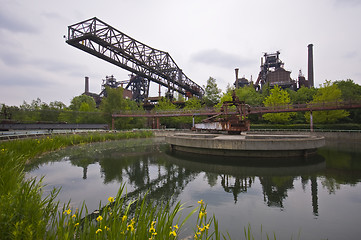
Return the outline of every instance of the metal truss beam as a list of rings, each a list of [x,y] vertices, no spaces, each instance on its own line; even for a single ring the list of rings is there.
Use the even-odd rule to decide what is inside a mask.
[[[168,53],[148,46],[132,38],[98,19],[94,17],[76,24],[68,26],[68,36],[66,42],[71,45],[86,52],[113,64],[168,88],[170,90],[176,91],[184,95],[191,94],[201,98],[204,94],[203,88],[188,78],[177,65]]]
[[[357,109],[361,109],[361,101],[353,101],[351,102],[336,102],[303,104],[297,104],[281,106],[267,107],[250,107],[249,115],[252,114],[279,113],[284,112],[302,112],[317,111],[340,110]],[[213,110],[207,109],[201,109],[199,110],[191,110],[193,111],[185,110],[180,110],[165,112],[167,111],[157,112],[143,112],[139,113],[133,112],[128,112],[116,113],[112,114],[112,118],[121,117],[170,117],[193,116],[214,116],[222,114],[213,108]],[[239,112],[228,112],[228,115],[234,115],[239,114]]]

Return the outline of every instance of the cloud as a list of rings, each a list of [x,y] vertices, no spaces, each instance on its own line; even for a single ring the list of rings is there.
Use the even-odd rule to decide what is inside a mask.
[[[0,79],[0,84],[4,87],[10,87],[14,86],[21,87],[37,87],[41,86],[44,87],[52,85],[54,83],[38,75],[34,75],[30,74],[29,75],[25,75],[21,73],[15,73],[11,74],[7,74],[3,75]]]
[[[335,4],[338,6],[354,6],[361,5],[361,1],[359,0],[335,0]]]
[[[33,70],[37,69],[43,72],[60,73],[67,73],[70,75],[83,75],[83,71],[87,71],[87,68],[79,64],[75,63],[71,63],[60,59],[48,57],[38,56],[30,56],[23,53],[14,48],[0,48],[0,64],[2,60],[2,62],[13,70],[18,69],[33,69]]]
[[[356,61],[361,59],[361,57],[359,53],[355,50],[353,51],[349,51],[343,54],[343,57],[347,59],[356,60]]]
[[[36,26],[30,24],[29,21],[23,21],[23,19],[17,17],[16,14],[12,13],[9,11],[5,11],[5,9],[1,9],[3,10],[0,10],[0,29],[3,29],[11,32],[20,33],[38,33],[39,31],[36,27]]]
[[[253,61],[248,59],[242,59],[240,56],[223,52],[217,49],[207,49],[209,50],[204,50],[194,54],[191,56],[191,60],[195,62],[200,63],[207,65],[216,66],[225,68],[234,67],[242,65],[249,65],[253,63]]]

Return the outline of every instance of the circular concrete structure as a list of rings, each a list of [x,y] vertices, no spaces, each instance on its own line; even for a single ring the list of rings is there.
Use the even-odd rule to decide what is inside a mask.
[[[261,158],[278,157],[305,156],[315,154],[318,148],[325,145],[325,141],[324,137],[320,137],[309,135],[277,135],[255,134],[230,135],[216,134],[179,133],[166,137],[166,141],[171,145],[172,150],[201,154],[224,156],[263,157]]]

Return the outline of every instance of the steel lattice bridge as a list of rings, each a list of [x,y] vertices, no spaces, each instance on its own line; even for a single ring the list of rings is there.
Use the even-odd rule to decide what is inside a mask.
[[[206,123],[208,120],[215,121],[225,121],[230,123],[234,119],[238,119],[238,123],[242,123],[247,121],[247,115],[252,114],[278,113],[291,112],[310,112],[312,120],[312,112],[315,111],[343,110],[352,109],[361,109],[361,101],[338,101],[336,102],[326,102],[302,104],[292,104],[279,106],[259,107],[253,107],[243,103],[240,103],[241,109],[238,105],[234,111],[231,107],[227,110],[223,109],[225,105],[224,103],[221,109],[216,109],[182,110],[164,111],[136,112],[126,111],[112,114],[112,129],[114,129],[115,118],[134,117],[145,117],[153,119],[153,128],[159,129],[160,125],[159,117],[193,117],[193,127],[194,125],[194,116],[207,116]],[[311,119],[311,131],[313,128],[313,122]],[[228,126],[224,128],[231,130]],[[217,117],[221,117],[220,119],[216,120]]]
[[[287,105],[266,107],[254,106],[249,106],[248,114],[260,114],[271,113],[294,112],[306,112],[319,111],[338,110],[357,109],[361,109],[361,101],[339,101],[337,102],[322,102],[318,103],[298,104],[291,104]],[[148,117],[152,118],[163,117],[170,117],[193,116],[214,116],[219,114],[221,112],[217,109],[203,109],[195,110],[184,110],[162,111],[140,112],[130,111],[126,111],[112,114],[112,118],[125,117]],[[231,111],[227,113],[230,115],[238,114],[236,111]]]
[[[68,36],[66,42],[71,45],[86,52],[131,72],[140,77],[148,79],[148,83],[143,83],[141,88],[148,97],[149,89],[149,80],[168,88],[168,91],[176,91],[188,97],[193,95],[201,98],[204,94],[203,88],[188,78],[177,65],[168,53],[148,46],[134,39],[114,28],[95,17],[75,24],[68,27]]]

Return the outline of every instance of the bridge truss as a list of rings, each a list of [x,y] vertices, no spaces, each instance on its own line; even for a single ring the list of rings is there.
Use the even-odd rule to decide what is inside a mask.
[[[196,96],[200,98],[204,95],[204,89],[200,86],[188,78],[177,65],[168,53],[148,46],[134,39],[114,28],[95,17],[75,24],[68,27],[68,35],[66,43],[113,64],[129,71],[139,76],[148,80],[148,87],[150,80],[167,88],[169,92],[176,91],[188,97],[192,96]],[[148,95],[147,91],[144,95]]]

